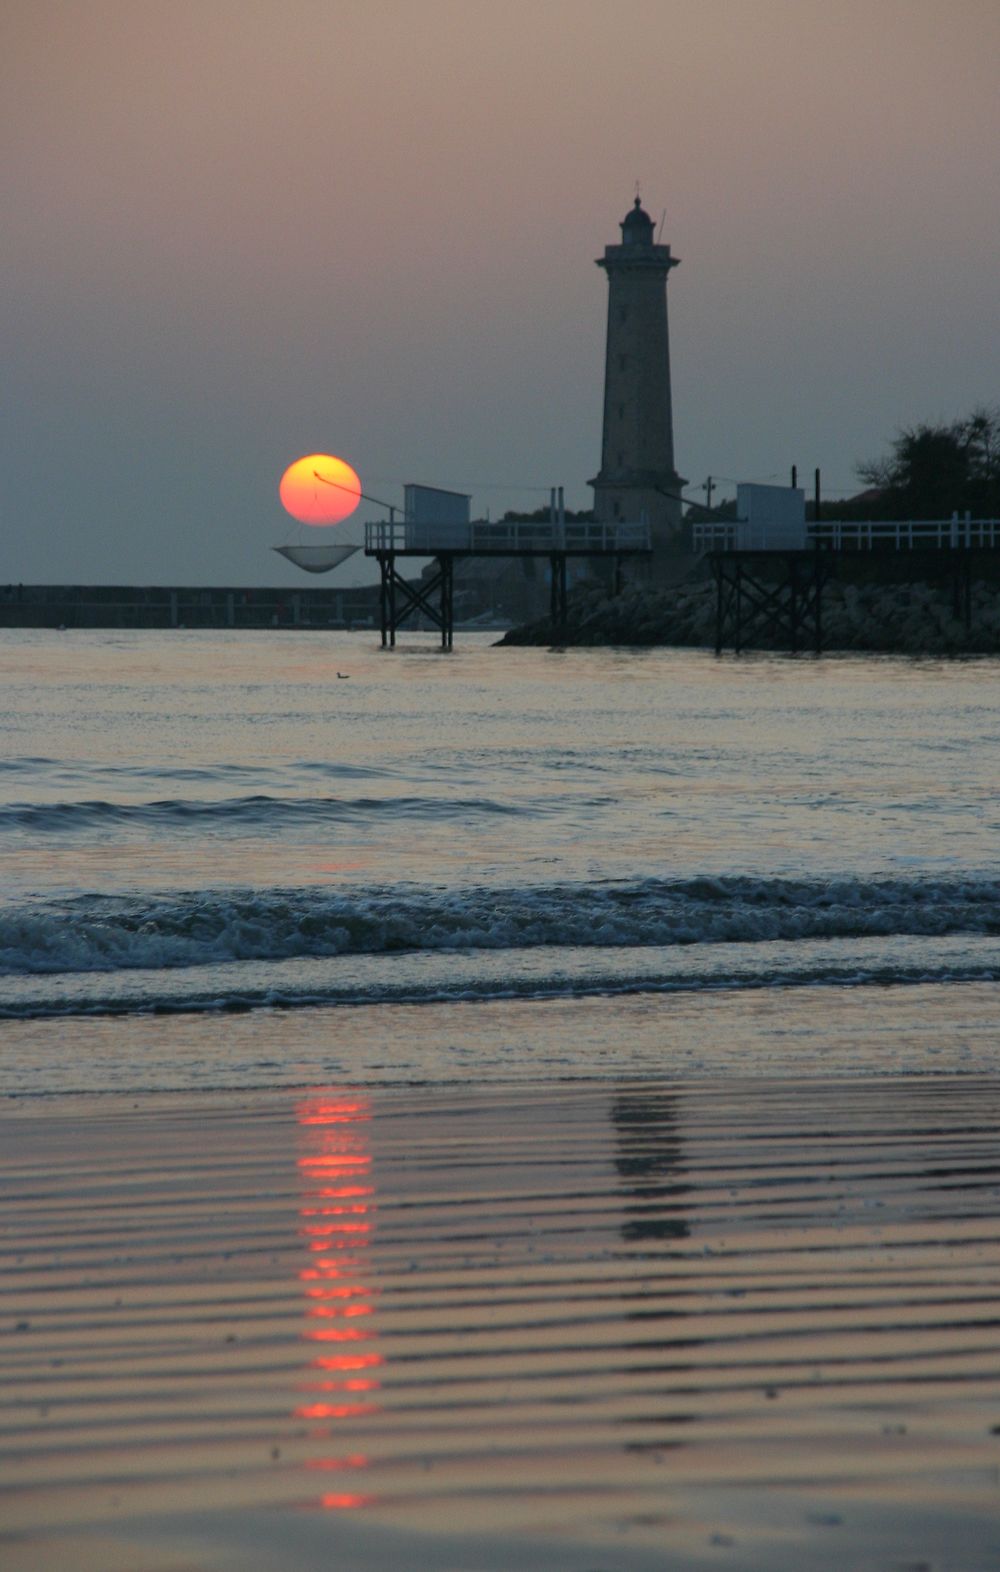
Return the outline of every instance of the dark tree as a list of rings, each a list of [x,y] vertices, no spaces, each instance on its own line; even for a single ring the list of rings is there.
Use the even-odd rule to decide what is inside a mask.
[[[978,408],[965,423],[965,435],[969,456],[971,484],[975,497],[972,508],[981,517],[996,517],[1000,511],[1000,408]]]
[[[932,426],[924,424],[901,430],[888,457],[858,465],[859,477],[880,493],[869,514],[889,519],[940,519],[968,511],[976,517],[1000,517],[1000,408],[979,407],[966,419],[947,425]]]

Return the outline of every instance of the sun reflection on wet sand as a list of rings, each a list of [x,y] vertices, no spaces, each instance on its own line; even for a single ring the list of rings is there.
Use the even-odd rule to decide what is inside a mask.
[[[5,1572],[72,1566],[83,1572],[148,1572],[169,1565],[254,1568],[503,1566],[682,1572],[731,1546],[742,1572],[927,1565],[993,1572],[1000,1563],[996,1502],[1000,1300],[996,1152],[1000,1091],[995,1078],[680,1082],[380,1091],[374,1100],[333,1091],[247,1102],[225,1098],[0,1110],[0,1176],[12,1197],[2,1255],[0,1352]]]
[[[375,1209],[367,1126],[371,1119],[370,1098],[331,1092],[310,1094],[296,1109],[300,1148],[297,1164],[302,1188],[299,1235],[309,1262],[298,1271],[303,1293],[305,1325],[300,1336],[315,1349],[299,1391],[303,1399],[294,1409],[295,1419],[318,1422],[309,1438],[334,1445],[346,1440],[350,1422],[379,1413],[381,1354],[372,1345],[376,1291],[370,1284],[369,1248]],[[371,1466],[368,1454],[355,1452],[307,1457],[304,1467],[311,1473],[359,1473]],[[375,1503],[375,1494],[358,1489],[323,1493],[309,1502],[326,1510],[352,1510]]]

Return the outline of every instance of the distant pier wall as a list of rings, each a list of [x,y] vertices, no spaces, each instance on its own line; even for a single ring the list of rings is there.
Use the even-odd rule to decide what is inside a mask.
[[[372,625],[378,618],[378,586],[288,589],[271,587],[239,588],[215,587],[0,584],[0,628],[294,628],[337,628]]]

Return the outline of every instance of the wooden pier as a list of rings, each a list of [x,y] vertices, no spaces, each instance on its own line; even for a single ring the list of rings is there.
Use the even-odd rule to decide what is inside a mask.
[[[779,643],[795,654],[807,648],[818,654],[822,649],[822,618],[823,590],[834,568],[830,554],[817,551],[789,552],[744,552],[735,550],[711,553],[708,558],[716,585],[715,649],[718,655],[728,646],[738,653],[760,641],[771,647]]]
[[[693,532],[694,549],[704,554],[716,583],[715,653],[731,648],[736,654],[749,647],[785,648],[794,653],[809,650],[819,655],[823,647],[823,593],[846,559],[864,557],[909,570],[917,559],[932,564],[935,579],[950,581],[954,615],[968,630],[971,624],[973,572],[985,555],[1000,558],[1000,521],[953,518],[945,521],[827,521],[806,524],[802,548],[768,544],[765,534],[735,523],[695,524]]]
[[[365,555],[378,559],[380,570],[380,622],[382,647],[394,647],[398,630],[411,618],[421,614],[441,631],[441,650],[452,650],[454,637],[454,561],[471,557],[525,557],[549,560],[551,615],[554,631],[566,626],[568,558],[588,558],[607,561],[612,566],[616,589],[620,588],[623,562],[626,558],[651,555],[650,527],[643,523],[604,523],[569,521],[557,517],[550,521],[404,522],[396,521],[368,523],[365,527]],[[435,563],[431,576],[415,582],[404,577],[397,567],[398,559],[429,558]]]

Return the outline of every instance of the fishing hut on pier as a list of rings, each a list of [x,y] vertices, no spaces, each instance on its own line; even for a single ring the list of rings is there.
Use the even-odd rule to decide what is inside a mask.
[[[954,616],[969,629],[972,615],[972,583],[985,558],[995,564],[1000,554],[1000,520],[953,516],[945,520],[889,521],[821,520],[818,496],[812,520],[806,518],[804,493],[800,488],[751,485],[738,486],[736,521],[695,522],[692,531],[692,547],[706,559],[716,585],[715,648],[718,655],[727,647],[737,653],[756,646],[821,653],[823,646],[823,593],[834,578],[865,561],[891,580],[911,575],[918,562],[930,578],[950,584]]]
[[[548,520],[471,520],[468,495],[408,484],[404,492],[404,516],[365,524],[365,554],[378,560],[380,571],[380,623],[382,647],[394,647],[399,629],[422,616],[440,630],[442,650],[453,648],[455,563],[465,559],[511,557],[539,559],[548,566],[551,620],[556,634],[566,623],[568,561],[582,558],[610,566],[616,590],[620,588],[625,560],[651,556],[650,526],[645,522],[567,520],[561,486],[551,492]],[[417,580],[405,577],[398,564],[431,558],[432,572]]]

